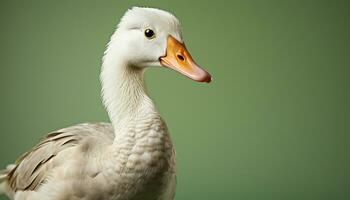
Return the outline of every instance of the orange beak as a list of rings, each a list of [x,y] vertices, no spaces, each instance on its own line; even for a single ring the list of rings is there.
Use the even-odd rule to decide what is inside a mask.
[[[174,70],[179,72],[195,81],[201,82],[205,82],[209,83],[211,80],[211,76],[208,72],[201,68],[195,63],[190,54],[187,50],[184,44],[180,43],[180,42],[170,35],[167,40],[167,46],[166,55],[162,57],[160,57],[160,63],[164,66],[168,67]]]

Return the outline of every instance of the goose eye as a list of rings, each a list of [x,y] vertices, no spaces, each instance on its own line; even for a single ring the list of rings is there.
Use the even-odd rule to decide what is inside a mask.
[[[148,39],[152,39],[155,38],[155,34],[153,30],[149,29],[146,29],[144,33],[145,35]]]

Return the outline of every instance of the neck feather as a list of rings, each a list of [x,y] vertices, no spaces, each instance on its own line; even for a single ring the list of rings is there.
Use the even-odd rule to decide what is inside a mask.
[[[118,51],[112,51],[110,46],[106,52],[104,57],[101,74],[102,92],[102,98],[112,124],[114,128],[115,134],[123,133],[130,123],[135,121],[139,115],[147,113],[157,113],[152,101],[148,96],[145,87],[143,75],[144,74],[144,70],[128,64],[123,58],[122,54],[118,54]]]

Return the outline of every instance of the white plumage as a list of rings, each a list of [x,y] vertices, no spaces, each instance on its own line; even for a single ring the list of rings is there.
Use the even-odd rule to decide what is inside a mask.
[[[94,200],[98,199],[111,200],[140,199],[145,200],[168,200],[174,198],[176,182],[175,177],[175,155],[173,147],[166,125],[155,108],[154,104],[145,91],[143,76],[144,68],[150,66],[168,66],[198,81],[210,81],[210,75],[196,66],[183,44],[178,20],[168,12],[156,9],[135,7],[126,12],[111,38],[104,56],[101,73],[102,93],[103,101],[112,123],[89,123],[77,125],[50,133],[36,146],[21,157],[16,163],[0,173],[0,190],[12,199],[19,200],[63,200],[67,199],[82,200]],[[154,36],[144,35],[147,29],[152,30]],[[173,50],[175,56],[170,55]]]

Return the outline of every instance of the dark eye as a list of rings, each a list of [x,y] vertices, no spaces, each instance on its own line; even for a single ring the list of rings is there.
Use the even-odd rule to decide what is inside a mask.
[[[155,34],[153,30],[149,29],[146,29],[144,33],[145,35],[148,39],[152,39],[155,38]]]

